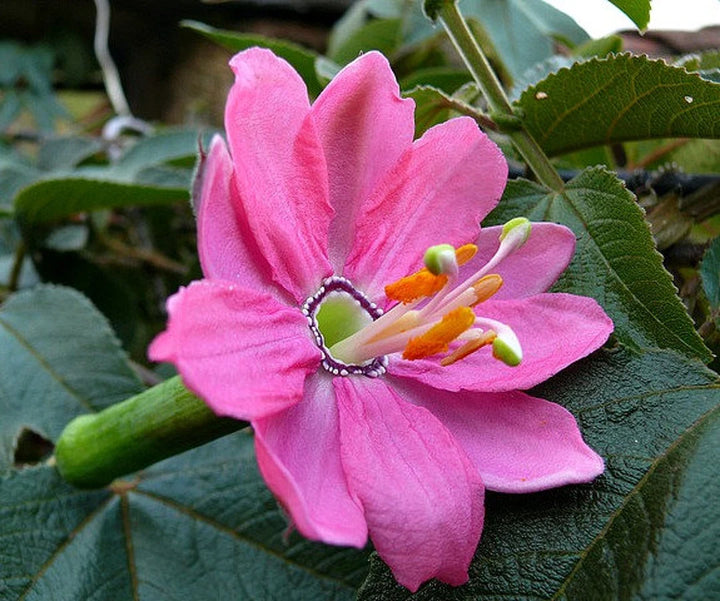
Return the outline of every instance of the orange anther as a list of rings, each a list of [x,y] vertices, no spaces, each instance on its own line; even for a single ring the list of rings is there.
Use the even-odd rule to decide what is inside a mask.
[[[386,295],[389,299],[399,301],[405,303],[409,303],[420,298],[431,296],[441,290],[447,282],[447,275],[435,275],[424,268],[419,271],[386,286],[385,291]]]
[[[455,254],[458,265],[462,265],[466,263],[472,259],[478,251],[478,247],[473,244],[466,244],[456,249]]]
[[[503,278],[498,274],[487,274],[472,285],[476,295],[476,299],[472,306],[489,299],[491,297],[498,291],[503,284]]]
[[[424,358],[439,353],[447,351],[449,343],[456,339],[462,333],[472,327],[475,321],[475,313],[468,307],[459,307],[444,315],[441,321],[420,336],[410,339],[405,348],[402,357],[407,360],[414,360]]]
[[[495,332],[491,330],[488,330],[479,337],[469,341],[441,360],[440,363],[443,366],[448,366],[464,358],[494,341],[497,336]]]

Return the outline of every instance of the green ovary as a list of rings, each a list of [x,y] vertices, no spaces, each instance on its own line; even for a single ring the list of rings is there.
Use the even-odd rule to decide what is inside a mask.
[[[343,295],[329,295],[322,303],[316,314],[318,328],[323,336],[326,348],[328,348],[350,336],[372,322],[372,318],[353,298]]]

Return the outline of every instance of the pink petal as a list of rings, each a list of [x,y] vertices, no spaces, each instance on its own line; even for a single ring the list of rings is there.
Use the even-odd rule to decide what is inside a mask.
[[[355,494],[364,508],[370,534],[376,549],[401,584],[414,591],[425,581],[435,577],[454,586],[468,581],[467,571],[480,537],[483,519],[483,488],[480,478],[465,453],[445,427],[425,409],[406,403],[382,381],[363,378],[335,378],[334,383],[339,406],[342,462],[345,468],[351,493]]]
[[[386,58],[378,52],[370,52],[361,56],[340,71],[320,95],[311,109],[327,161],[330,191],[330,203],[337,210],[330,228],[330,254],[337,273],[341,273],[350,244],[359,207],[370,195],[380,178],[388,172],[412,142],[414,134],[414,100],[401,98],[398,85]]]
[[[149,350],[151,360],[172,362],[178,369],[186,386],[201,397],[219,415],[248,420],[270,415],[297,403],[302,397],[305,377],[317,369],[322,356],[318,347],[312,342],[306,320],[300,311],[283,305],[268,294],[219,281],[204,280],[194,282],[171,297],[168,302],[169,317],[168,328],[154,340]]]
[[[567,484],[589,482],[604,471],[603,459],[585,444],[573,415],[562,406],[516,391],[499,393],[451,392],[436,390],[417,383],[396,382],[397,389],[404,397],[430,410],[452,434],[474,463],[488,489],[501,492],[518,493],[533,492]]]
[[[254,243],[245,218],[234,179],[234,166],[221,136],[214,136],[207,155],[200,168],[196,182],[198,186],[197,213],[198,245],[201,264],[206,277],[238,282],[247,287],[272,291],[269,267]]]
[[[552,223],[533,223],[530,236],[522,247],[503,260],[495,271],[503,277],[503,286],[493,299],[504,299],[521,298],[547,291],[569,264],[575,249],[575,235],[568,227]],[[486,264],[498,249],[502,225],[482,229],[475,243],[478,247],[478,251],[474,258],[462,269],[462,273],[473,273]]]
[[[350,495],[340,458],[340,446],[338,412],[330,377],[319,373],[307,379],[303,400],[287,410],[253,422],[258,463],[265,481],[287,510],[299,531],[307,538],[337,545],[364,546],[367,540],[367,527],[362,510]]]
[[[395,375],[416,380],[436,388],[453,391],[464,390],[491,392],[530,388],[542,382],[579,359],[586,356],[601,346],[613,330],[613,324],[595,300],[585,297],[562,293],[553,294],[547,293],[516,300],[490,300],[474,308],[477,314],[506,323],[515,331],[523,349],[523,359],[519,366],[510,367],[492,357],[489,346],[448,367],[441,367],[438,357],[413,361],[405,361],[396,356],[390,356],[389,372]]]
[[[441,243],[460,245],[475,240],[480,220],[494,207],[501,195],[506,181],[507,165],[497,146],[482,133],[472,119],[462,116],[433,127],[406,152],[363,205],[358,216],[355,239],[348,257],[345,274],[371,297],[375,299],[384,297],[384,286],[422,267],[422,256],[429,246]]]
[[[267,50],[255,48],[237,54],[230,62],[236,78],[228,99],[225,122],[231,152],[235,165],[235,176],[244,213],[261,252],[271,266],[273,278],[300,302],[318,288],[322,279],[333,272],[327,257],[328,228],[333,212],[328,201],[327,171],[324,157],[311,116],[306,87],[298,74],[284,61]]]

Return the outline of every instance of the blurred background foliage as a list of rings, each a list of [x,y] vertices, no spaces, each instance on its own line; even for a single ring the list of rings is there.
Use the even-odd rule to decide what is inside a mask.
[[[91,0],[30,2],[4,0],[0,7],[0,298],[41,281],[59,283],[81,290],[107,316],[134,360],[144,365],[146,344],[165,322],[164,299],[181,285],[200,276],[189,191],[198,145],[222,128],[224,101],[232,78],[226,62],[234,51],[257,44],[270,47],[295,65],[315,97],[336,71],[364,50],[379,49],[389,57],[404,91],[417,101],[417,133],[457,113],[474,115],[504,149],[512,162],[512,174],[528,176],[501,132],[483,117],[484,104],[442,32],[423,17],[418,3],[400,0],[207,2],[188,0],[150,3],[128,0],[112,2],[109,45],[130,108],[125,115],[108,96],[94,46],[96,8]],[[720,243],[720,141],[700,138],[658,138],[625,140],[560,153],[553,159],[568,179],[586,166],[604,164],[618,172],[638,198],[681,295],[707,345],[718,355]],[[720,81],[720,28],[711,28],[695,34],[657,33],[641,37],[631,31],[594,41],[570,18],[539,0],[465,0],[462,8],[511,97],[523,106],[522,91],[571,64],[624,51],[649,52],[710,81]]]

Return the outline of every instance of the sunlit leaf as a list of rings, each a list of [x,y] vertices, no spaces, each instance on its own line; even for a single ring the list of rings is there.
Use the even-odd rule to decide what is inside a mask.
[[[608,0],[626,14],[637,26],[642,31],[646,29],[650,20],[651,2],[650,0]]]

